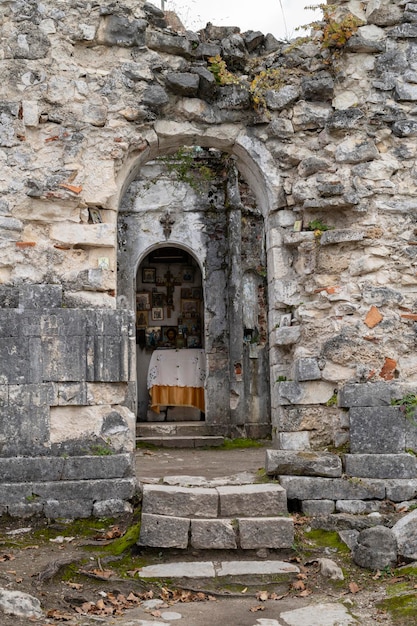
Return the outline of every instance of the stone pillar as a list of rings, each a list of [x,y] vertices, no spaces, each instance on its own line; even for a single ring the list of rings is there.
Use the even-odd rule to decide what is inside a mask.
[[[241,249],[242,244],[241,211],[242,206],[238,186],[238,173],[234,163],[230,164],[228,171],[226,205],[228,212],[229,252],[228,311],[229,334],[230,384],[230,397],[231,425],[241,426],[245,423],[244,406],[244,382],[243,325],[242,282]]]

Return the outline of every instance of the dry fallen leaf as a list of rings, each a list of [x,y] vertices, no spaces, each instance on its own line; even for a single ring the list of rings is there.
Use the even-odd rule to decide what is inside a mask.
[[[109,570],[93,569],[91,573],[98,577],[106,580],[110,578],[114,573],[112,570]]]
[[[61,611],[57,609],[52,609],[47,612],[47,617],[52,619],[65,621],[69,621],[73,619],[73,615],[68,614]]]
[[[15,560],[15,556],[11,554],[4,554],[0,556],[0,562],[3,562]]]
[[[259,605],[257,606],[249,608],[250,612],[254,612],[263,611],[265,610],[265,606]]]
[[[267,591],[258,591],[256,595],[256,599],[263,602],[267,601],[269,596]]]
[[[311,589],[306,589],[299,594],[298,593],[298,597],[306,597],[313,593]]]
[[[351,582],[350,584],[349,582],[349,589],[352,594],[355,594],[359,592],[360,591],[359,587],[355,582]]]
[[[83,584],[69,581],[67,581],[66,584],[71,588],[75,590],[80,590],[83,588]]]
[[[299,580],[295,581],[292,584],[293,589],[302,591],[303,590],[305,589],[305,585],[303,581]]]

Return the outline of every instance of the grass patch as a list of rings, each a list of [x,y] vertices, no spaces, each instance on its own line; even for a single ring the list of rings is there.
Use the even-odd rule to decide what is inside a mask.
[[[239,438],[233,439],[225,438],[224,443],[220,446],[216,446],[215,449],[222,450],[245,449],[252,448],[261,448],[265,446],[265,441],[247,438]]]

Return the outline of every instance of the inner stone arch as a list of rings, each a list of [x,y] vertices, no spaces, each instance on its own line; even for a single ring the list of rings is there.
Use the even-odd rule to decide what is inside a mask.
[[[270,434],[270,412],[266,262],[264,219],[249,185],[237,169],[237,158],[216,148],[199,146],[183,146],[174,153],[172,146],[167,155],[149,159],[136,173],[122,197],[118,219],[119,247],[118,270],[118,296],[126,299],[128,306],[136,307],[137,295],[148,307],[146,316],[143,310],[137,311],[136,321],[140,320],[137,336],[137,413],[140,420],[149,419],[149,409],[145,409],[144,381],[148,376],[150,358],[142,353],[154,348],[178,350],[178,346],[166,341],[166,328],[158,331],[157,346],[150,346],[150,334],[161,316],[165,326],[174,327],[177,335],[181,324],[185,326],[186,306],[202,307],[196,322],[190,329],[195,337],[190,345],[180,345],[179,349],[185,359],[188,350],[199,349],[204,351],[205,376],[204,381],[205,406],[201,413],[210,434],[260,437]],[[187,286],[179,274],[188,267],[186,261],[177,263],[174,273],[166,266],[163,273],[157,270],[156,252],[164,249],[191,259],[188,264],[201,278],[201,285],[193,281],[191,295],[198,296],[197,289],[201,287],[201,298],[187,298]],[[174,302],[168,303],[170,282],[174,283]],[[152,293],[163,303],[161,307],[153,307]],[[143,282],[144,274],[149,281],[155,280],[147,290]]]

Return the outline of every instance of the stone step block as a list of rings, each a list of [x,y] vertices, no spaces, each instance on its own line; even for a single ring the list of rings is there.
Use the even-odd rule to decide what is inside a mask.
[[[175,448],[188,448],[211,447],[216,447],[221,446],[224,442],[224,437],[220,436],[198,436],[194,435],[190,436],[184,436],[180,435],[176,436],[170,436],[149,436],[137,438],[137,441],[145,444],[149,444],[160,447]]]
[[[396,454],[405,452],[405,444],[406,420],[399,406],[387,406],[385,407],[359,407],[350,409],[350,450],[352,454]]]
[[[292,518],[275,517],[255,518],[238,518],[240,545],[241,549],[254,549],[267,548],[284,549],[292,547],[294,540],[294,527]]]
[[[140,535],[138,545],[150,547],[173,548],[185,549],[188,547],[190,524],[189,518],[142,513]]]
[[[297,475],[331,477],[338,478],[342,476],[342,465],[340,457],[334,454],[328,453],[320,453],[308,451],[276,450],[270,449],[266,451],[266,473],[269,475]]]
[[[132,498],[137,490],[136,478],[118,478],[114,479],[44,482],[0,483],[0,505],[5,505],[29,502],[36,497],[36,501],[45,503],[48,499],[60,502],[83,500],[90,500],[94,502],[102,500],[117,499],[128,500]]]
[[[237,549],[236,535],[237,523],[233,524],[232,520],[220,519],[207,519],[205,520],[195,519],[191,521],[191,547],[197,549]]]
[[[386,495],[385,485],[385,481],[381,480],[365,479],[355,479],[311,477],[285,476],[279,476],[281,486],[286,490],[288,499],[309,500],[319,500],[323,499],[332,500],[365,500],[384,499]]]
[[[253,484],[249,485],[223,486],[217,488],[220,499],[220,517],[236,517],[242,515],[246,517],[271,516],[285,515],[287,512],[287,502],[285,490],[279,484]]]
[[[350,476],[369,478],[397,478],[401,479],[417,477],[417,458],[409,454],[346,454],[344,457],[345,473]]]
[[[161,485],[145,484],[143,487],[142,511],[147,514],[151,514],[195,518],[217,518],[218,514],[218,493],[216,489],[196,487],[192,488]]]
[[[138,423],[136,427],[136,434],[140,441],[142,437],[169,436],[208,436],[209,434],[207,426],[205,422],[197,421],[187,421],[185,422],[146,422]]]

